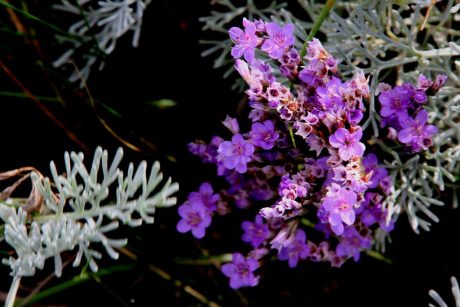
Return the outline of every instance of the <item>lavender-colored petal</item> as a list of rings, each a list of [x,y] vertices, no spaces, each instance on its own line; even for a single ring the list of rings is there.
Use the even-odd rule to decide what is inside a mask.
[[[358,142],[362,137],[363,132],[361,131],[363,130],[359,129],[357,130],[350,135],[352,139],[356,142]],[[343,129],[342,127],[341,129]]]
[[[352,208],[350,210],[343,212],[341,217],[343,222],[348,225],[352,225],[355,221],[355,213]]]
[[[184,218],[188,215],[188,213],[190,210],[190,208],[188,204],[187,203],[182,205],[178,208],[178,212],[181,217]]]
[[[244,53],[244,58],[247,62],[252,63],[254,61],[255,57],[255,49],[253,48],[247,48]],[[233,57],[233,54],[232,55]]]
[[[336,225],[332,225],[331,223],[331,228],[333,232],[337,235],[341,235],[343,233],[344,229],[344,227],[342,223],[340,223]]]
[[[432,125],[426,125],[425,127],[424,125],[422,132],[425,137],[430,137],[434,135],[438,132],[438,128],[436,126]]]
[[[185,233],[191,230],[191,225],[185,220],[183,219],[179,221],[176,228],[180,233]]]
[[[407,144],[411,142],[413,138],[414,131],[413,128],[407,128],[400,131],[399,130],[398,136],[398,140],[402,143]]]
[[[240,38],[244,36],[244,31],[237,27],[231,27],[229,31],[229,35],[232,41],[236,42],[234,43],[239,43],[240,39]]]
[[[192,233],[195,238],[200,239],[204,237],[205,235],[205,228],[203,227],[195,227],[197,228],[192,228]]]
[[[258,261],[255,259],[251,257],[248,257],[246,261],[248,267],[250,271],[255,271],[260,266]]]
[[[236,266],[232,263],[229,263],[222,265],[221,270],[227,277],[230,277],[236,273]]]
[[[276,22],[269,22],[271,23],[266,23],[266,28],[267,34],[271,37],[276,35],[283,30],[281,28]]]
[[[350,149],[351,152],[353,156],[357,157],[361,157],[364,153],[365,149],[365,145],[363,143],[359,142],[354,144],[353,144]],[[349,159],[345,159],[343,160],[347,160]]]
[[[329,216],[328,220],[331,225],[337,225],[342,224],[342,219],[340,215],[338,213],[332,212]]]
[[[351,159],[351,158],[354,154],[354,150],[350,147],[341,147],[343,148],[339,148],[339,155],[342,160],[347,161]]]
[[[296,267],[298,263],[298,258],[296,257],[291,257],[290,259],[289,257],[288,264],[290,268],[292,268]]]

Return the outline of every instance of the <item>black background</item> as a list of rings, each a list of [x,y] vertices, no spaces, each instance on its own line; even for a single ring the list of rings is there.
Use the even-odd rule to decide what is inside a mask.
[[[444,208],[434,208],[442,223],[434,225],[431,232],[417,235],[412,232],[405,216],[401,217],[392,235],[393,243],[388,245],[386,255],[394,264],[388,264],[363,255],[358,263],[350,261],[339,269],[316,263],[302,263],[295,269],[289,269],[285,262],[266,263],[261,271],[262,277],[259,287],[235,292],[229,288],[226,277],[215,267],[176,265],[174,258],[198,258],[203,249],[211,254],[230,253],[237,250],[248,251],[239,241],[241,235],[240,220],[234,216],[214,218],[210,231],[211,235],[198,243],[190,234],[180,235],[175,229],[178,218],[175,208],[158,210],[155,224],[126,230],[130,241],[129,246],[140,256],[136,270],[102,278],[101,283],[89,282],[48,298],[40,303],[74,306],[103,304],[109,306],[137,305],[142,306],[199,306],[203,304],[170,281],[166,280],[151,272],[148,265],[152,264],[171,274],[173,278],[191,286],[209,299],[223,306],[235,306],[247,304],[253,306],[427,306],[429,301],[428,290],[433,287],[452,305],[449,277],[460,273],[458,245],[459,214],[448,202]],[[154,0],[146,11],[139,49],[131,48],[129,35],[121,39],[115,52],[108,58],[105,69],[100,72],[93,71],[88,85],[93,97],[114,107],[123,115],[123,120],[115,119],[102,112],[102,115],[119,134],[145,150],[142,154],[131,151],[125,147],[126,161],[159,160],[165,173],[180,183],[179,204],[203,181],[213,181],[215,172],[211,166],[204,165],[187,151],[187,143],[198,138],[208,140],[213,134],[226,135],[220,123],[227,114],[234,116],[242,94],[231,90],[232,80],[222,79],[223,71],[212,69],[212,59],[199,57],[204,48],[197,40],[213,36],[202,32],[198,17],[208,15],[212,7],[208,1]],[[1,97],[1,122],[0,165],[2,171],[32,164],[47,175],[49,161],[54,159],[61,167],[64,150],[82,150],[67,138],[65,134],[29,100]],[[66,108],[56,105],[48,105],[55,115],[92,150],[99,145],[113,152],[121,144],[102,127],[86,100],[77,98],[70,92]],[[0,58],[37,96],[48,91],[43,75],[14,53],[0,49]],[[40,32],[45,55],[49,60],[59,56],[46,29],[31,23]],[[174,100],[179,104],[172,109],[160,110],[148,106],[145,102],[165,98]],[[65,25],[65,21],[43,5],[33,2],[30,8],[56,22]],[[46,269],[34,278],[25,279],[24,287],[33,287],[52,270],[53,264],[49,261]],[[0,70],[0,90],[18,91],[17,86]],[[17,47],[18,38],[11,39],[0,33],[0,41],[27,54],[31,46]],[[54,279],[48,286],[55,285],[79,273],[78,269],[69,268],[61,279]],[[9,282],[7,267],[1,269],[0,290],[7,291]],[[151,151],[139,142],[140,136],[157,146],[157,151]],[[101,268],[110,266],[116,263],[106,257],[101,262]],[[121,256],[119,263],[132,263],[127,257]],[[177,162],[171,162],[165,155],[174,156]],[[297,16],[302,16],[302,10],[297,10]]]

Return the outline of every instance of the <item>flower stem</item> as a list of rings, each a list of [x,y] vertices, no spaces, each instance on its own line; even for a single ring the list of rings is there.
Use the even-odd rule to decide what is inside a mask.
[[[320,14],[314,24],[302,48],[300,54],[302,59],[306,54],[306,50],[308,42],[314,37],[327,16],[328,16],[329,12],[333,7],[335,3],[335,0],[327,0],[326,4],[325,5],[321,11]]]
[[[7,298],[5,303],[5,307],[13,307],[15,302],[17,293],[21,279],[21,276],[19,275],[14,275],[14,277],[8,293]]]
[[[290,137],[294,148],[297,148],[295,139],[293,131],[293,128],[289,125],[288,129],[289,131]]]

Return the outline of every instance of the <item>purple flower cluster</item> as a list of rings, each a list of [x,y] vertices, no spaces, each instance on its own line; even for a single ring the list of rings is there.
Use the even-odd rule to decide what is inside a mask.
[[[200,141],[190,144],[191,152],[201,157],[203,161],[217,165],[217,174],[227,181],[228,187],[215,194],[209,184],[202,185],[199,192],[191,193],[187,201],[178,209],[182,219],[178,225],[178,231],[185,232],[191,230],[195,237],[202,237],[214,213],[224,215],[235,209],[247,209],[257,213],[254,219],[242,223],[242,241],[253,247],[247,258],[238,253],[234,254],[233,262],[222,266],[223,273],[230,278],[230,285],[234,288],[257,285],[259,279],[253,273],[272,250],[282,260],[287,260],[290,267],[296,267],[300,260],[329,262],[333,266],[341,266],[349,257],[358,260],[361,251],[371,248],[376,232],[390,232],[394,226],[393,220],[388,220],[384,202],[392,190],[391,179],[385,168],[381,166],[371,147],[366,147],[365,134],[360,124],[366,112],[366,106],[370,97],[368,79],[360,71],[347,81],[340,77],[336,59],[315,39],[308,43],[306,56],[302,59],[295,47],[294,26],[290,24],[282,26],[272,22],[243,20],[244,29],[232,28],[229,35],[235,44],[231,52],[236,61],[235,67],[248,85],[247,94],[251,109],[248,116],[252,123],[248,132],[241,131],[236,119],[228,118],[223,122],[232,134],[227,140],[215,136],[209,144]],[[382,105],[380,114],[384,125],[396,130],[398,140],[414,151],[427,148],[436,128],[427,124],[427,113],[423,107],[428,100],[427,95],[440,87],[444,80],[432,82],[421,77],[417,87],[406,85],[393,87],[381,86],[380,101]],[[272,63],[267,63],[260,59],[268,57]],[[308,229],[302,225],[315,225]]]
[[[437,132],[437,126],[427,124],[428,120],[428,113],[424,106],[428,101],[428,95],[433,95],[443,86],[446,81],[447,77],[443,75],[438,75],[433,83],[423,75],[420,76],[416,86],[408,83],[391,88],[389,85],[383,83],[379,85],[381,92],[379,99],[381,106],[380,114],[383,118],[382,125],[389,127],[389,137],[397,140],[402,143],[414,153],[426,150],[432,145],[432,138]]]
[[[177,226],[177,230],[182,233],[190,231],[192,232],[193,236],[199,239],[204,237],[206,228],[210,225],[212,213],[217,210],[217,204],[220,199],[219,194],[214,194],[212,186],[206,182],[200,186],[199,192],[194,192],[190,193],[187,201],[179,207],[178,212],[182,219],[179,222]]]

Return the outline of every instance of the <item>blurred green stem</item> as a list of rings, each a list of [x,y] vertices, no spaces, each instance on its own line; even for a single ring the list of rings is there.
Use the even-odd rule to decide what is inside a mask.
[[[306,49],[309,41],[312,40],[320,28],[322,24],[328,15],[330,10],[332,9],[335,3],[335,0],[327,0],[326,4],[325,5],[321,11],[320,14],[314,24],[302,48],[300,54],[302,59],[306,54]]]
[[[4,91],[0,91],[0,96],[12,97],[17,98],[21,98],[30,99],[30,97],[26,94],[22,92],[16,92]],[[42,101],[59,102],[61,101],[57,98],[53,97],[39,96],[34,96],[38,99]]]
[[[24,10],[10,4],[6,1],[2,0],[0,0],[0,4],[8,9],[14,10],[27,18],[31,20],[33,20],[41,24],[46,26],[51,29],[57,32],[66,37],[70,37],[75,38],[81,40],[81,37],[74,35],[70,34],[69,32],[65,31],[54,25],[45,21],[34,15]]]

